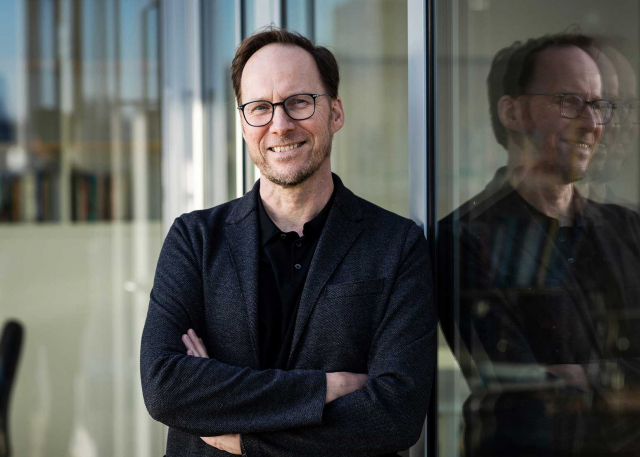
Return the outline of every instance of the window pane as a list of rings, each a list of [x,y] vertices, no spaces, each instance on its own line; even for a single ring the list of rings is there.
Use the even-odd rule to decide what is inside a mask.
[[[409,179],[407,113],[407,5],[405,0],[330,0],[312,3],[305,0],[287,1],[286,24],[294,30],[311,34],[317,44],[329,47],[339,62],[341,79],[339,92],[344,104],[345,126],[334,138],[332,157],[332,168],[356,194],[396,213],[408,216],[409,199],[408,195]],[[313,22],[305,22],[309,9],[313,5]]]
[[[154,3],[139,1],[52,0],[32,1],[7,0],[0,2],[0,189],[0,328],[9,319],[18,319],[25,328],[25,339],[10,399],[9,429],[13,455],[82,456],[112,455],[137,457],[163,454],[162,428],[147,415],[142,399],[138,371],[139,337],[147,308],[153,273],[161,242],[160,128],[158,12]]]
[[[457,0],[438,3],[438,198],[439,224],[437,280],[442,331],[439,352],[439,455],[609,455],[615,453],[638,454],[637,364],[640,348],[637,316],[640,290],[634,277],[640,266],[638,159],[637,125],[634,121],[640,33],[637,26],[640,7],[637,1],[619,1],[615,9],[597,1],[564,1]],[[616,106],[611,123],[596,114],[593,103],[568,111],[562,94],[578,94],[588,102],[611,100]]]
[[[202,4],[203,12],[202,28],[203,32],[203,93],[205,108],[205,201],[205,207],[215,206],[242,195],[237,188],[238,175],[236,167],[242,165],[237,163],[236,119],[238,115],[236,109],[237,105],[231,80],[231,63],[235,52],[236,42],[236,3],[223,0],[207,1]]]

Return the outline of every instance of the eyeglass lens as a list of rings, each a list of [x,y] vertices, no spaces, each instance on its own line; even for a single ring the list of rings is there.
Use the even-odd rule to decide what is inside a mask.
[[[562,102],[561,107],[562,111],[562,115],[568,118],[577,118],[585,107],[586,101],[578,95],[569,94],[562,96]],[[605,124],[609,122],[613,109],[613,105],[611,102],[604,100],[599,100],[592,103],[590,107],[595,118],[596,123],[601,124]]]
[[[314,114],[315,106],[315,101],[314,96],[303,94],[301,95],[293,95],[284,100],[284,108],[287,114],[294,120],[303,120],[309,118]],[[253,126],[262,126],[268,124],[272,118],[274,110],[274,105],[266,101],[249,102],[244,108],[244,115],[247,122]]]

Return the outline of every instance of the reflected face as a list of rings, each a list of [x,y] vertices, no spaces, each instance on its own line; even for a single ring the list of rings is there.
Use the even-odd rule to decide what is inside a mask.
[[[603,133],[597,149],[589,165],[588,174],[590,179],[594,181],[599,181],[603,179],[605,174],[604,170],[608,163],[612,163],[613,154],[620,131],[620,125],[616,120],[616,112],[614,112],[612,121],[603,127]],[[602,80],[602,95],[604,99],[615,101],[619,99],[619,81],[617,73],[611,61],[604,52],[599,53],[597,62],[600,72]]]
[[[618,51],[610,47],[604,47],[601,68],[605,82],[604,89],[612,88],[612,96],[618,105],[611,123],[607,125],[598,152],[604,151],[603,155],[605,159],[601,171],[596,177],[604,182],[617,178],[622,172],[637,136],[639,126],[632,120],[633,115],[628,111],[628,107],[632,105],[637,97],[636,87],[637,83],[634,69],[626,58]],[[615,84],[607,84],[607,74],[616,75],[610,78]]]
[[[532,147],[525,147],[525,164],[548,176],[553,176],[558,183],[566,184],[580,180],[584,177],[602,135],[603,127],[597,124],[592,111],[586,106],[576,119],[567,119],[560,114],[560,97],[532,96],[524,96],[522,117],[525,136]],[[543,50],[536,58],[535,73],[526,93],[541,93],[545,94],[568,93],[579,94],[589,101],[601,98],[601,78],[597,65],[587,53],[573,46]]]
[[[329,161],[333,136],[342,126],[344,122],[341,100],[325,96],[316,98],[316,108],[312,118],[300,121],[291,119],[281,106],[276,107],[271,123],[261,127],[249,126],[241,113],[242,130],[251,158],[260,171],[263,177],[280,186],[292,187],[304,182]],[[316,64],[312,56],[300,47],[290,45],[272,44],[260,49],[249,59],[242,73],[241,83],[242,103],[258,100],[266,100],[274,103],[279,102],[291,95],[304,93],[317,94],[326,93]]]

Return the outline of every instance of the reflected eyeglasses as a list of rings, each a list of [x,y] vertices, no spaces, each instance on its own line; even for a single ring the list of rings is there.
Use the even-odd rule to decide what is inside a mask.
[[[616,104],[608,100],[599,99],[591,101],[587,101],[581,94],[563,93],[548,94],[542,93],[531,93],[523,95],[530,96],[537,96],[560,97],[560,112],[562,116],[569,119],[573,119],[577,118],[587,105],[589,106],[594,116],[595,122],[600,125],[604,125],[610,122],[613,113],[616,108]]]

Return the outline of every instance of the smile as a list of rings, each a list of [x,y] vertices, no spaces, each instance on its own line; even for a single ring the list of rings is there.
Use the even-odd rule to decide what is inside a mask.
[[[277,153],[281,152],[285,152],[290,151],[304,144],[304,142],[299,142],[301,143],[297,143],[284,146],[276,146],[267,148]]]
[[[583,149],[589,149],[593,146],[591,144],[583,142],[567,140],[565,141],[572,146]]]

